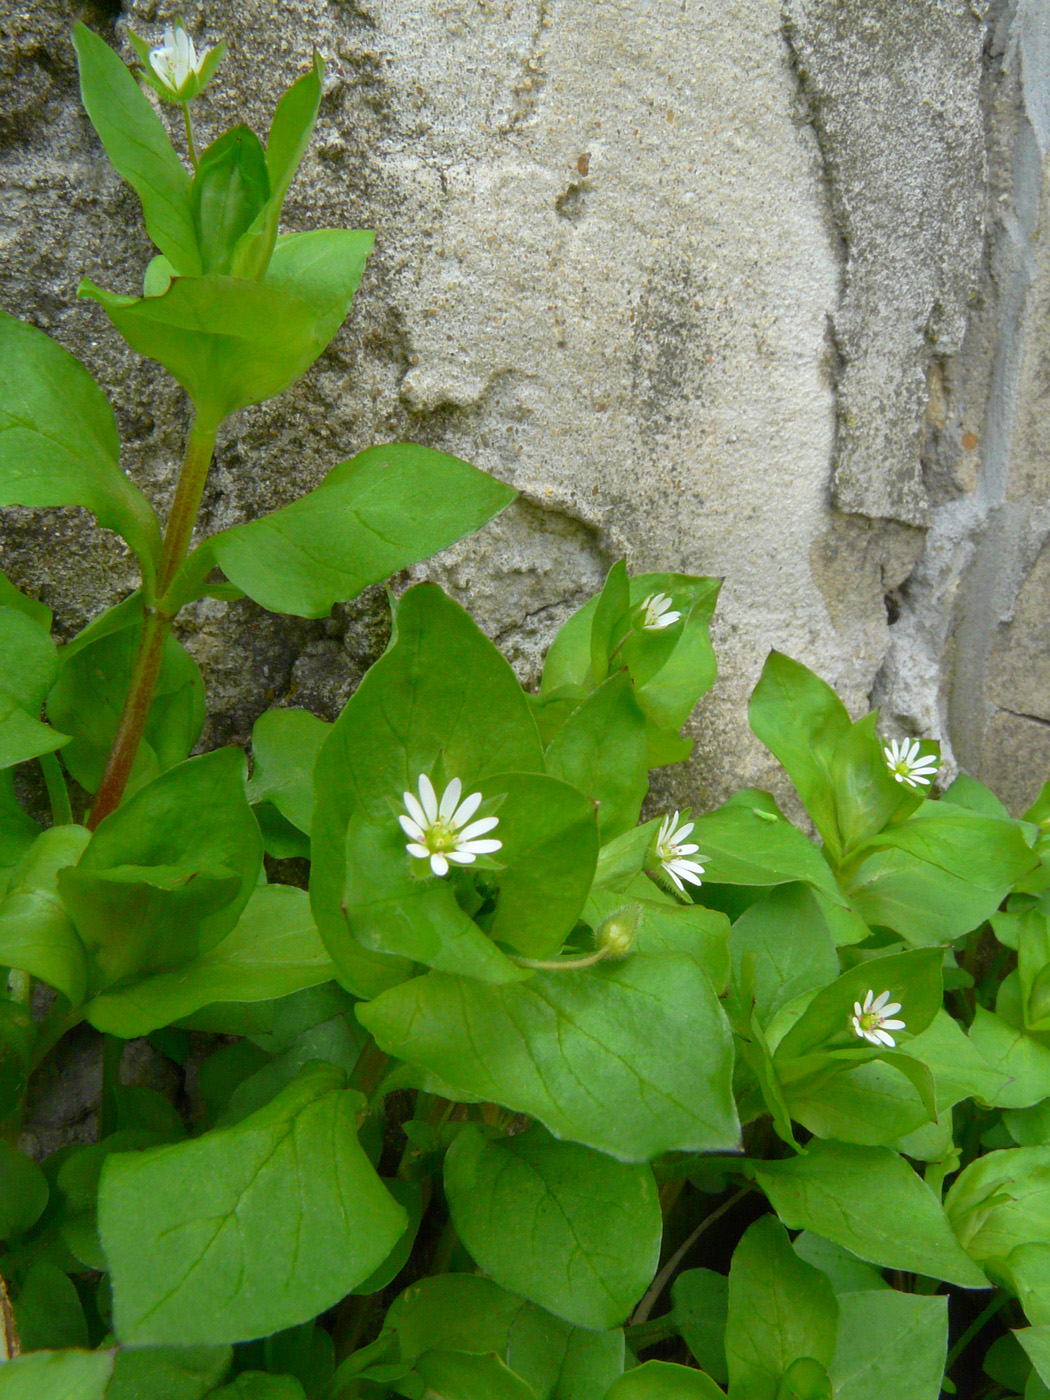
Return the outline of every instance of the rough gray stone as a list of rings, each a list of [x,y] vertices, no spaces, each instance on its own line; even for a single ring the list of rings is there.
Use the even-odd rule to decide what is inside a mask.
[[[786,0],[787,30],[830,178],[836,221],[846,247],[845,290],[834,318],[836,344],[841,354],[833,499],[842,510],[924,526],[929,505],[920,460],[930,375],[937,360],[959,350],[967,324],[966,308],[977,287],[983,249],[984,193],[984,135],[981,103],[982,6],[959,0]]]

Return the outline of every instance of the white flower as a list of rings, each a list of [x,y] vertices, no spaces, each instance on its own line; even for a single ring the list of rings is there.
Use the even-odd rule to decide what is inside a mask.
[[[868,989],[863,1004],[854,1002],[854,1014],[850,1019],[851,1028],[858,1037],[865,1039],[874,1045],[893,1048],[896,1043],[888,1031],[906,1029],[906,1023],[892,1018],[902,1009],[901,1004],[889,1001],[890,992],[885,990],[875,997],[872,989]]]
[[[169,24],[165,27],[163,44],[151,50],[149,54],[149,60],[155,76],[175,94],[180,92],[190,78],[198,76],[210,48],[204,48],[198,56],[192,40],[179,21],[174,29]]]
[[[683,614],[679,611],[669,611],[674,599],[669,595],[661,593],[650,595],[642,601],[640,607],[645,610],[641,623],[642,630],[662,630],[678,621]]]
[[[412,792],[405,792],[402,797],[408,813],[399,815],[400,828],[411,838],[405,848],[416,859],[429,860],[433,875],[446,876],[451,862],[462,865],[473,863],[478,855],[491,853],[501,849],[502,841],[495,839],[479,839],[498,825],[498,817],[490,816],[466,825],[483,800],[478,791],[460,801],[462,786],[460,778],[452,778],[439,800],[429,777],[422,773],[417,780],[418,798]]]
[[[694,828],[694,822],[687,822],[679,826],[679,812],[675,811],[673,816],[664,816],[655,843],[656,856],[663,870],[679,890],[684,892],[683,880],[698,886],[702,883],[700,878],[704,873],[704,867],[695,860],[687,859],[698,851],[698,846],[692,843],[683,844]]]
[[[885,760],[896,781],[912,787],[928,785],[932,776],[937,772],[938,760],[935,755],[920,755],[920,744],[918,740],[901,740],[892,742],[883,749]]]

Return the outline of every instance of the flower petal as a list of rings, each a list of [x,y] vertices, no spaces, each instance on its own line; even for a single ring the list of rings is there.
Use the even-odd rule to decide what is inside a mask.
[[[398,819],[401,827],[405,834],[417,841],[423,841],[425,838],[425,832],[418,822],[415,821],[409,816],[402,814]]]
[[[422,806],[425,812],[428,822],[433,823],[438,818],[438,807],[436,795],[433,785],[428,775],[422,773],[418,779],[417,785]]]
[[[871,1004],[869,1009],[877,1013],[881,1011],[889,999],[890,995],[889,990],[884,990],[877,996]]]
[[[895,1047],[896,1043],[893,1037],[881,1029],[876,1029],[873,1033],[873,1039],[891,1048]]]
[[[461,844],[496,828],[499,824],[499,817],[492,816],[478,820],[457,833],[457,843]]]
[[[430,863],[432,872],[438,876],[444,876],[448,873],[449,865],[445,855],[441,853],[433,853],[430,857]]]
[[[425,829],[429,824],[429,819],[421,804],[415,795],[406,791],[403,795],[403,801],[409,814],[419,825],[421,829]]]
[[[466,865],[474,862],[476,856],[475,852],[461,847],[455,850],[451,850],[445,853],[449,860],[461,865]]]
[[[881,1014],[883,1018],[894,1015],[901,1010],[901,1004],[896,1002],[883,1005],[881,1009]]]
[[[907,1028],[905,1022],[897,1019],[889,1019],[880,1021],[880,1028],[888,1030],[902,1030]]]
[[[444,819],[450,818],[454,812],[461,796],[462,784],[458,777],[454,777],[447,785],[441,798],[439,806],[439,816]]]
[[[406,851],[413,856],[419,859],[428,859],[431,854],[427,847],[416,843],[408,843],[406,846]]]
[[[462,827],[470,818],[481,804],[483,795],[479,792],[475,792],[465,797],[452,817],[452,825],[457,828]]]
[[[873,990],[869,988],[863,1002],[863,1012],[866,1013],[872,1009],[872,1004],[874,996]]]
[[[469,851],[475,854],[488,854],[502,849],[502,841],[495,839],[483,839],[481,840],[474,840],[464,843],[460,843],[457,849]]]

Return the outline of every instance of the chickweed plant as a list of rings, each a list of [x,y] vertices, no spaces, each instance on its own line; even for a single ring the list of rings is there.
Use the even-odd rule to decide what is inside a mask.
[[[334,722],[288,707],[261,715],[248,757],[236,746],[195,754],[206,710],[201,675],[173,629],[181,608],[208,595],[312,619],[484,525],[514,498],[510,488],[452,456],[407,443],[369,445],[295,503],[192,543],[217,431],[232,413],[280,394],[309,370],[347,316],[374,234],[334,228],[280,233],[281,205],[309,143],[323,88],[319,56],[278,102],[265,144],[244,124],[201,142],[191,105],[223,59],[176,24],[151,41],[134,35],[135,71],[83,24],[74,30],[84,104],[110,161],[137,194],[156,252],[134,297],[83,281],[79,295],[185,389],[194,415],[167,520],[122,471],[112,408],[83,365],[28,321],[0,315],[0,505],[86,508],[138,557],[141,586],[62,646],[52,641],[50,611],[0,576],[0,1275],[0,1400],[823,1400],[1050,1395],[1050,790],[1019,820],[972,777],[938,790],[935,743],[880,738],[874,712],[854,722],[832,689],[795,660],[772,652],[750,701],[750,727],[784,768],[819,839],[788,821],[768,792],[746,789],[712,812],[647,812],[648,771],[688,757],[681,728],[716,676],[709,632],[718,580],[612,567],[601,591],[558,632],[533,695],[460,605],[426,582],[391,599],[392,639]],[[30,1083],[64,1036],[85,1023],[103,1040],[99,1138],[33,1161],[18,1149]],[[195,1077],[197,1092],[178,1101],[120,1082],[123,1043],[139,1037]],[[309,888],[267,881],[264,855],[309,858]],[[51,817],[23,803],[35,768]]]

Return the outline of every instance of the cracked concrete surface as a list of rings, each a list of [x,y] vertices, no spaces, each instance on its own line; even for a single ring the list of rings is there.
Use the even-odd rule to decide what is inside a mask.
[[[859,713],[874,689],[899,729],[937,734],[982,774],[994,762],[1020,802],[1050,755],[1040,717],[1045,660],[1027,677],[1023,657],[1040,644],[1037,561],[1046,509],[1046,371],[1036,363],[1035,304],[1048,230],[1038,219],[1040,131],[1048,124],[1044,5],[982,7],[959,0],[788,0],[667,0],[251,0],[180,5],[195,37],[230,41],[221,84],[200,106],[204,136],[239,115],[264,132],[275,100],[318,45],[329,64],[316,142],[287,205],[287,227],[375,226],[378,243],[349,321],[300,387],[226,425],[203,507],[207,532],[264,512],[312,487],[330,466],[373,441],[409,438],[459,454],[519,488],[520,502],[482,534],[406,577],[436,577],[472,610],[530,684],[555,629],[625,552],[633,569],[677,568],[726,578],[714,631],[721,678],[694,718],[695,756],[685,770],[658,778],[660,797],[708,806],[742,783],[775,783],[772,763],[746,730],[746,698],[771,645],[813,665]],[[66,29],[80,5],[53,0],[18,16],[17,42],[4,54],[12,97],[0,110],[0,306],[33,319],[86,360],[115,403],[129,472],[165,507],[187,418],[179,392],[123,346],[97,310],[72,300],[80,274],[132,291],[149,254],[133,197],[108,169],[78,105]],[[254,717],[270,703],[302,703],[330,716],[386,638],[380,591],[317,623],[268,618],[250,604],[202,604],[185,619],[184,638],[203,666],[216,711],[207,741],[245,740]],[[127,553],[75,512],[13,512],[0,527],[0,567],[55,606],[65,636],[134,584]],[[120,16],[145,33],[176,11],[168,0],[133,0]],[[989,448],[1007,379],[1014,401],[1007,453]],[[1010,548],[989,543],[993,496],[1009,514]],[[119,47],[123,32],[100,3],[87,18]],[[980,570],[1010,557],[991,591]]]

